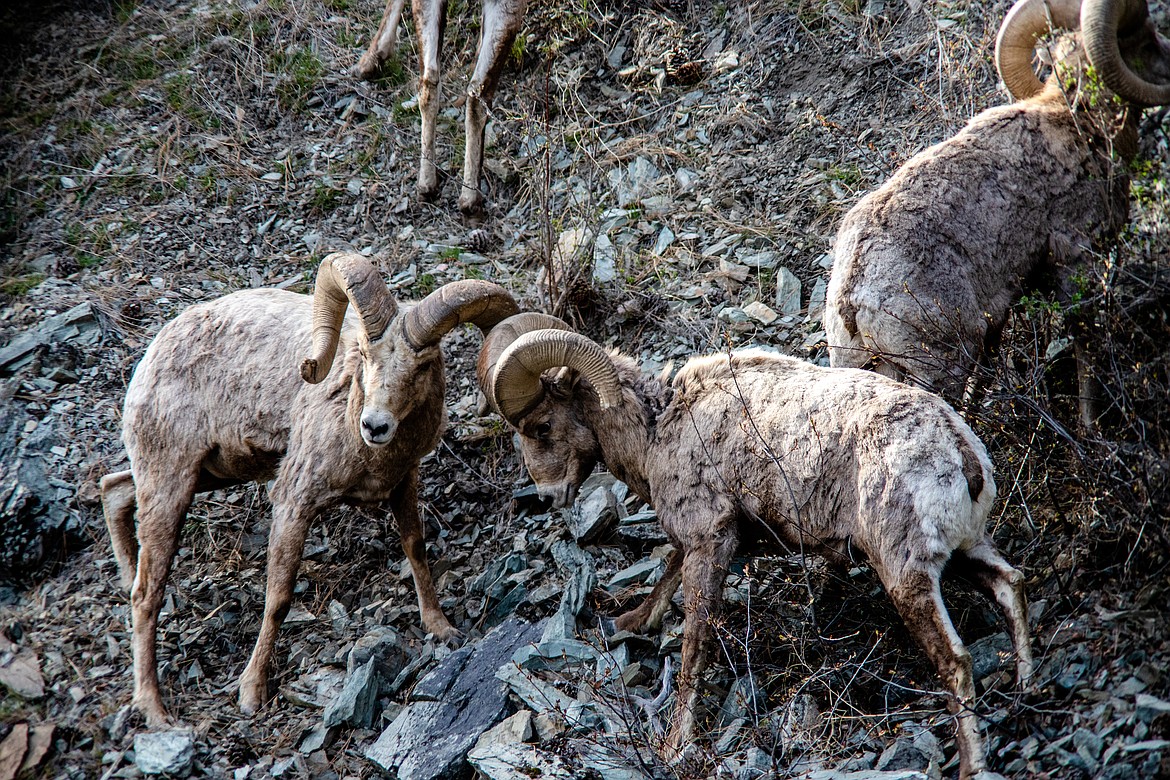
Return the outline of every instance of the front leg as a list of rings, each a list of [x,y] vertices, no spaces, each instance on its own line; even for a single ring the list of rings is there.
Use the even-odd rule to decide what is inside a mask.
[[[683,556],[680,550],[674,549],[668,558],[666,571],[649,596],[637,607],[628,611],[615,619],[616,629],[639,633],[659,626],[681,581],[682,573]]]
[[[681,575],[684,598],[685,619],[681,663],[678,675],[678,688],[672,728],[665,746],[665,758],[669,761],[681,755],[694,739],[696,706],[699,698],[699,680],[706,666],[709,642],[722,605],[722,590],[730,562],[737,546],[737,539],[729,533],[723,536],[708,537],[691,546],[683,543]],[[717,522],[713,527],[727,526]]]
[[[306,537],[311,521],[321,511],[317,504],[305,505],[297,497],[289,498],[279,479],[273,490],[273,519],[267,554],[267,581],[263,622],[253,653],[240,679],[239,702],[241,711],[248,715],[255,713],[267,699],[268,675],[278,631],[289,610]]]
[[[424,535],[418,512],[418,467],[412,469],[391,494],[390,501],[400,536],[403,549],[411,567],[422,621],[427,630],[444,642],[460,637],[460,632],[450,624],[438,603],[430,570],[427,562]]]

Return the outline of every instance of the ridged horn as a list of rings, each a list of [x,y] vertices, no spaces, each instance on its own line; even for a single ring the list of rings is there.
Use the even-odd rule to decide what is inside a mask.
[[[490,332],[485,335],[478,359],[476,371],[480,388],[490,407],[500,413],[492,391],[492,379],[500,356],[517,338],[526,333],[538,330],[551,329],[572,331],[571,326],[556,317],[540,313],[526,312],[511,316],[497,324]]]
[[[1044,87],[1033,68],[1032,61],[1037,40],[1052,29],[1075,30],[1080,25],[1080,0],[1018,0],[1009,11],[1001,25],[996,40],[995,59],[997,70],[1007,89],[1014,99],[1025,99],[1039,92]]]
[[[544,391],[540,379],[543,372],[551,368],[566,367],[577,372],[592,385],[598,394],[603,409],[615,406],[621,402],[621,387],[615,366],[606,351],[593,341],[575,332],[557,329],[530,331],[517,338],[501,355],[492,379],[492,393],[500,415],[513,426],[543,398]]]
[[[1121,98],[1141,106],[1155,106],[1170,103],[1170,85],[1162,85],[1147,81],[1132,70],[1122,57],[1118,39],[1130,34],[1140,33],[1150,13],[1145,0],[1085,0],[1081,12],[1082,39],[1089,61],[1099,73],[1103,83]]]
[[[403,324],[403,331],[408,342],[417,350],[437,344],[444,335],[461,323],[471,322],[486,333],[503,320],[517,313],[519,309],[512,295],[499,285],[481,280],[464,280],[447,284],[432,293],[406,314]]]
[[[361,318],[367,337],[372,340],[380,338],[397,312],[397,304],[382,278],[367,258],[357,254],[336,252],[323,259],[317,273],[314,292],[312,320],[313,347],[311,356],[303,361],[300,369],[302,378],[309,383],[319,383],[328,375],[334,359],[347,305],[352,305]]]

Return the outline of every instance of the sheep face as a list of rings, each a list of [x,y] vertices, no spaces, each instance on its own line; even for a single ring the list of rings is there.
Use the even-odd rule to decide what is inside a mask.
[[[541,497],[551,501],[554,508],[571,506],[581,485],[594,469],[602,456],[595,432],[582,422],[581,414],[573,402],[574,396],[573,387],[562,380],[544,381],[545,397],[537,407],[520,421],[518,426],[520,453]]]
[[[435,388],[436,378],[442,375],[441,355],[438,347],[431,346],[415,352],[401,336],[388,332],[385,337],[375,340],[362,338],[358,344],[362,367],[360,376],[356,378],[362,389],[359,421],[360,435],[367,446],[381,449],[392,441],[401,421],[409,417],[418,405],[432,398],[435,392],[442,393],[443,387]]]

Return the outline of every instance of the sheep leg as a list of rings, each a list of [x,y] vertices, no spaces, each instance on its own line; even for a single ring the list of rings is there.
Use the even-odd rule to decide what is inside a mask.
[[[398,28],[405,0],[388,0],[380,25],[367,50],[354,68],[354,75],[364,80],[372,80],[378,75],[384,63],[394,55],[396,49]]]
[[[465,122],[465,150],[463,182],[458,206],[465,215],[482,213],[484,199],[480,187],[483,157],[484,135],[488,112],[492,104],[500,75],[508,56],[511,45],[521,27],[527,0],[484,0],[483,8],[482,31],[477,54],[477,63],[467,91]]]
[[[1006,317],[988,322],[978,359],[975,364],[970,378],[967,383],[961,412],[965,419],[970,420],[976,415],[985,398],[988,381],[995,373],[995,364],[1002,342],[1002,333],[1006,325]]]
[[[435,161],[434,145],[437,115],[441,101],[440,78],[440,60],[446,17],[446,0],[413,0],[412,7],[420,48],[419,102],[421,118],[421,156],[417,187],[418,196],[424,200],[432,200],[438,193],[438,171]]]
[[[624,613],[615,619],[616,629],[641,633],[648,629],[657,628],[669,607],[674,594],[678,589],[682,576],[683,554],[677,549],[670,553],[664,574],[651,593],[639,606]]]
[[[154,475],[145,476],[139,481],[136,496],[138,513],[136,574],[133,578],[130,596],[133,627],[132,646],[135,688],[132,704],[145,718],[149,728],[165,727],[171,720],[162,703],[157,674],[157,636],[158,618],[179,540],[180,527],[195,493],[197,467],[176,466],[160,470]],[[143,485],[160,486],[164,490],[142,489]]]
[[[427,630],[443,641],[455,640],[462,634],[449,623],[438,602],[430,569],[427,562],[424,534],[418,511],[418,471],[415,467],[391,493],[390,502],[400,536],[403,549],[411,567],[422,621]]]
[[[732,537],[707,541],[683,551],[681,570],[685,619],[681,662],[677,680],[678,688],[672,728],[665,747],[665,758],[669,761],[681,755],[694,739],[696,706],[698,701],[700,677],[706,666],[709,642],[722,605],[722,588],[730,562],[736,547],[736,539]],[[702,527],[717,527],[719,523],[713,523]]]
[[[137,567],[138,546],[135,534],[134,517],[136,507],[135,487],[131,471],[127,470],[102,477],[100,484],[100,489],[103,512],[111,540],[112,548],[118,565],[122,587],[127,592],[131,592]]]
[[[1076,364],[1078,391],[1078,411],[1082,432],[1090,434],[1096,432],[1101,403],[1102,387],[1093,367],[1089,352],[1084,343],[1084,339],[1088,337],[1087,333],[1079,332],[1074,334],[1074,357]]]
[[[239,707],[244,714],[251,715],[261,707],[267,698],[268,673],[279,629],[291,606],[293,590],[311,520],[319,513],[319,507],[286,500],[274,500],[274,509],[267,554],[267,579],[263,621],[252,655],[239,681]],[[288,468],[280,477],[272,492],[275,497],[285,493],[280,484],[292,470]]]
[[[960,757],[960,778],[967,780],[986,770],[986,762],[982,739],[973,706],[975,698],[971,656],[958,635],[942,600],[939,569],[909,571],[898,583],[887,589],[906,626],[928,655],[950,693],[948,708],[955,714],[957,722],[957,740]]]
[[[1007,562],[990,543],[985,541],[962,553],[972,566],[972,575],[977,583],[998,603],[1003,613],[1011,635],[1017,658],[1017,673],[1019,687],[1025,687],[1030,683],[1033,672],[1033,664],[1027,615],[1027,602],[1024,590],[1024,575]]]

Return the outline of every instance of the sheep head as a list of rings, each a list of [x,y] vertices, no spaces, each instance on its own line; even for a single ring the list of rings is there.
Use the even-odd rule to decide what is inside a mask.
[[[1032,54],[1038,38],[1051,30],[1080,30],[1085,54],[1107,88],[1126,101],[1140,107],[1170,104],[1170,45],[1153,27],[1145,0],[1019,0],[1004,18],[996,42],[996,65],[1005,85],[1015,99],[1026,99],[1040,92],[1044,87],[1032,68]]]
[[[477,369],[480,385],[490,405],[519,433],[521,455],[540,494],[558,508],[572,504],[580,487],[602,456],[584,406],[594,395],[602,410],[622,404],[622,387],[612,360],[601,346],[570,329],[563,321],[546,315],[527,313],[507,319],[485,338]]]
[[[363,441],[370,447],[385,447],[393,438],[400,423],[420,404],[434,399],[434,387],[424,386],[428,378],[443,377],[439,340],[459,323],[470,322],[486,331],[518,310],[512,296],[496,284],[472,279],[445,285],[399,317],[395,299],[369,260],[357,254],[333,253],[323,260],[317,274],[313,307],[313,356],[302,361],[301,376],[307,382],[318,384],[328,375],[334,360],[347,305],[352,306],[362,322],[356,341],[362,364],[358,376],[362,388],[359,427]]]

